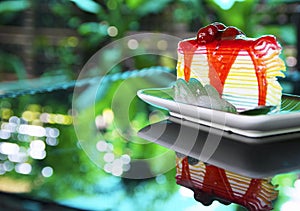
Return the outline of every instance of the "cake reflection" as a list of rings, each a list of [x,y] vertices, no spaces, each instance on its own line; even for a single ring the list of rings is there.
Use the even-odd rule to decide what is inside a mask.
[[[276,186],[272,185],[269,178],[261,179],[246,177],[200,161],[190,157],[177,153],[176,166],[176,182],[180,185],[190,189],[194,192],[194,199],[205,205],[211,205],[214,200],[216,200],[228,206],[231,203],[235,203],[243,206],[249,210],[272,210],[272,201],[276,199],[278,195],[278,191],[276,190]]]
[[[194,193],[194,198],[204,205],[209,206],[214,201],[218,201],[226,205],[233,203],[240,205],[250,210],[272,210],[273,206],[273,201],[277,199],[279,193],[277,185],[272,184],[271,179],[278,174],[293,171],[299,169],[299,165],[295,162],[300,159],[298,151],[300,144],[299,140],[300,133],[288,134],[280,136],[276,136],[259,138],[250,138],[224,131],[222,132],[216,129],[201,125],[197,128],[191,123],[189,125],[175,121],[175,118],[170,117],[170,119],[149,125],[139,131],[139,136],[150,141],[166,147],[176,152],[176,180],[177,184],[183,187],[191,189]],[[215,139],[220,139],[218,146],[214,152],[208,159],[203,159],[203,151],[207,137],[209,133]],[[186,139],[187,136],[197,133],[196,140]],[[282,156],[277,156],[281,153]]]

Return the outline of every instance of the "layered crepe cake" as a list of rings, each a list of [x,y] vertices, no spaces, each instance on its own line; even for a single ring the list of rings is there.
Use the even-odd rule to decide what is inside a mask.
[[[179,43],[178,50],[177,79],[181,78],[187,81],[191,78],[195,78],[200,81],[203,85],[210,84],[218,91],[222,99],[227,100],[236,107],[238,111],[249,109],[259,106],[270,105],[274,105],[280,108],[282,93],[282,89],[276,77],[284,77],[283,71],[285,70],[284,62],[280,58],[281,48],[275,37],[270,35],[254,39],[246,37],[241,31],[234,27],[227,27],[220,23],[214,23],[199,30],[196,38],[184,40]],[[202,162],[189,157],[177,156],[177,170],[176,179],[177,183],[193,190],[195,199],[206,205],[211,204],[213,200],[218,200],[224,204],[228,204],[232,202],[244,206],[250,210],[268,210],[272,209],[272,200],[276,199],[278,192],[268,179],[261,179],[249,178]]]
[[[177,78],[184,78],[187,82],[191,78],[196,78],[204,85],[209,84],[215,87],[220,94],[222,98],[234,105],[239,111],[265,105],[275,105],[280,107],[282,93],[282,89],[276,77],[284,77],[285,65],[283,61],[279,56],[281,52],[281,47],[274,36],[270,35],[263,36],[259,38],[248,38],[238,29],[231,26],[227,27],[220,23],[214,23],[199,30],[196,38],[187,39],[180,42],[178,46]]]

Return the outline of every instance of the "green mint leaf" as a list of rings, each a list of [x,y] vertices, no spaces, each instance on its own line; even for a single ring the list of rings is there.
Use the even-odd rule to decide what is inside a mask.
[[[207,85],[203,86],[200,81],[194,78],[191,78],[188,83],[183,79],[178,79],[175,83],[173,88],[174,90],[174,100],[178,102],[189,104],[193,105],[212,109],[217,110],[229,112],[233,113],[237,113],[235,106],[234,106],[226,100],[222,99],[217,91],[213,86],[209,85]]]

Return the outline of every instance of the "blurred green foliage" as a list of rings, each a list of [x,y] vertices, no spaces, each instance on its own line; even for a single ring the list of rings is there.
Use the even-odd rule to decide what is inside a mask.
[[[12,74],[16,74],[17,78],[19,79],[23,79],[27,77],[26,69],[25,68],[23,63],[20,58],[15,55],[4,52],[0,50],[0,74],[5,71],[10,70],[11,75]]]
[[[97,50],[109,42],[122,37],[133,31],[150,31],[170,33],[176,33],[180,32],[182,36],[189,31],[196,31],[201,27],[215,21],[223,22],[227,25],[232,25],[241,29],[250,37],[256,37],[265,34],[275,34],[283,45],[296,45],[296,33],[292,22],[286,22],[287,16],[284,12],[287,4],[292,1],[271,1],[263,2],[247,0],[242,1],[236,0],[229,1],[226,5],[221,1],[173,0],[151,1],[141,0],[106,0],[102,1],[90,0],[81,1],[77,0],[38,1],[34,0],[21,0],[19,1],[0,1],[0,25],[11,25],[17,18],[23,17],[25,11],[31,9],[39,18],[34,22],[36,28],[42,27],[68,29],[74,31],[74,35],[67,35],[54,44],[51,38],[45,34],[34,34],[34,53],[32,59],[36,61],[35,69],[36,77],[45,73],[60,74],[65,74],[71,78],[75,78],[80,68]],[[13,64],[0,67],[1,71],[17,72],[19,78],[24,75],[19,64],[19,71],[13,69],[17,60],[8,58],[8,62]],[[151,61],[148,56],[141,59],[134,58],[137,69],[143,67],[144,61],[148,59],[148,65],[157,65],[157,58]],[[21,63],[23,58],[18,58]],[[123,71],[122,66],[118,71]],[[180,25],[186,26],[180,29]],[[3,50],[2,55],[7,52]],[[44,60],[46,64],[41,64]]]
[[[29,8],[30,6],[30,1],[28,0],[12,0],[8,1],[4,1],[0,2],[0,14],[3,15],[13,15],[17,12],[22,11]]]

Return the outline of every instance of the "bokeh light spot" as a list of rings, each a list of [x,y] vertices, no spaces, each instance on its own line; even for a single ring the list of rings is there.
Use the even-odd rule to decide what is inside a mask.
[[[49,166],[45,167],[44,167],[41,172],[44,177],[51,177],[53,174],[53,168]]]
[[[114,26],[110,26],[109,28],[108,26],[107,32],[109,36],[114,37],[118,35],[118,29]]]
[[[138,41],[134,39],[130,39],[127,44],[129,49],[133,50],[137,49],[139,45]]]
[[[15,169],[16,172],[22,174],[30,174],[32,170],[32,166],[28,163],[19,163],[21,164],[16,164]]]

